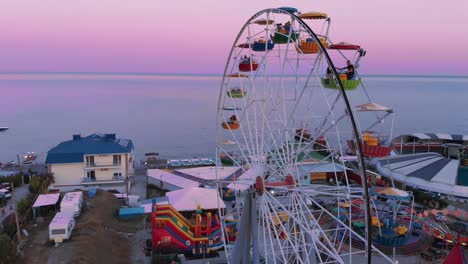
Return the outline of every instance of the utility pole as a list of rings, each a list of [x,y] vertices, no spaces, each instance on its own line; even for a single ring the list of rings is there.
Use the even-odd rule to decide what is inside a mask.
[[[22,239],[21,236],[21,232],[19,222],[17,208],[16,204],[17,204],[15,193],[14,186],[13,182],[10,183],[12,192],[12,198],[13,202],[12,206],[14,206],[15,222],[16,220],[17,234],[18,241],[19,243]]]

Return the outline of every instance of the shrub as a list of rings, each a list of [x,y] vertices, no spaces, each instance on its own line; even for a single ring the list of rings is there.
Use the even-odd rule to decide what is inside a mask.
[[[22,182],[22,179],[23,175],[19,173],[15,175],[12,175],[4,177],[0,177],[0,183],[8,182],[9,183],[13,182],[14,187],[18,187],[21,186]]]
[[[5,234],[0,234],[0,263],[9,263],[10,258],[11,260],[12,248],[11,239]]]

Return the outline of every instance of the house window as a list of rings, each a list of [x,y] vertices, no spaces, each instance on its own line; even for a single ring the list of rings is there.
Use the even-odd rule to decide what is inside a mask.
[[[94,156],[86,156],[86,165],[89,166],[93,166],[95,165]]]
[[[113,179],[116,180],[118,180],[121,176],[122,178],[122,173],[114,173],[113,175]]]
[[[95,177],[95,171],[88,171],[87,173],[87,177],[91,179],[95,179],[93,180],[97,179]]]
[[[121,155],[113,155],[113,164],[116,165],[120,165],[121,163]]]

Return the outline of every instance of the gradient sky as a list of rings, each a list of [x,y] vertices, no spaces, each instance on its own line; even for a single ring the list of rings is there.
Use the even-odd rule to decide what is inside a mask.
[[[376,74],[417,74],[468,75],[468,0],[437,1],[433,0],[370,0],[344,1],[332,0],[262,1],[242,0],[230,1],[208,0],[184,1],[140,0],[136,1],[110,0],[82,0],[74,1],[52,0],[4,0],[0,6],[0,72],[140,72],[163,73],[222,73],[228,52],[233,40],[245,21],[257,11],[268,7],[293,6],[304,12],[312,10],[328,13],[332,18],[332,40],[358,43],[367,49],[368,55],[361,65],[361,73]]]

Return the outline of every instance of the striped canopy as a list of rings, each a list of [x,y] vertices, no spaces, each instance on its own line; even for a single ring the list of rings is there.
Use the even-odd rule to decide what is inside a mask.
[[[468,199],[468,186],[460,185],[457,182],[457,178],[459,165],[460,161],[446,158],[437,153],[420,153],[418,154],[399,155],[375,160],[374,163],[378,172],[384,176],[388,177],[412,187],[438,193],[461,198]]]

